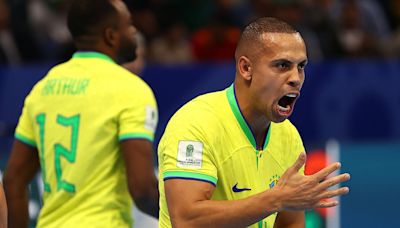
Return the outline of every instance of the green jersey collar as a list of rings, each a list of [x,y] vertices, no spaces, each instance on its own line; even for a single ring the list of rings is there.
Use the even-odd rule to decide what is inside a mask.
[[[102,53],[91,51],[80,51],[73,54],[72,58],[97,58],[105,60],[110,62],[115,63],[115,61],[113,59],[106,55]]]
[[[226,93],[231,109],[242,130],[245,134],[247,138],[254,148],[256,150],[257,150],[256,141],[254,135],[245,119],[244,118],[238,105],[238,103],[236,97],[234,86],[234,84],[231,85],[231,86],[227,88]],[[264,141],[263,150],[267,147],[269,140],[271,132],[271,123],[268,129],[268,130],[268,132]]]

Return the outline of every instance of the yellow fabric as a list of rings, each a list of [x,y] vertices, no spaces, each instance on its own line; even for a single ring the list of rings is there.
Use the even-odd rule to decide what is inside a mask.
[[[157,108],[154,96],[149,86],[138,77],[116,64],[107,56],[94,52],[77,52],[69,62],[53,67],[41,81],[37,83],[26,99],[16,132],[16,139],[38,148],[45,186],[45,191],[43,196],[44,204],[38,219],[38,227],[130,227],[132,223],[131,212],[132,201],[127,186],[125,167],[119,146],[119,140],[141,138],[152,141],[157,120]]]
[[[180,109],[171,119],[160,142],[158,149],[159,166],[160,212],[159,228],[171,227],[164,189],[164,181],[174,178],[191,179],[212,183],[216,186],[212,196],[212,200],[238,200],[261,192],[273,187],[284,171],[294,163],[298,156],[304,149],[302,141],[295,127],[287,120],[281,123],[271,123],[263,150],[256,150],[254,144],[249,139],[254,138],[249,130],[247,136],[244,129],[247,125],[238,109],[235,116],[235,107],[238,108],[232,86],[226,90],[208,94],[195,98]],[[265,227],[273,227],[276,217],[276,213],[251,226],[256,228]],[[231,103],[228,101],[230,96]]]

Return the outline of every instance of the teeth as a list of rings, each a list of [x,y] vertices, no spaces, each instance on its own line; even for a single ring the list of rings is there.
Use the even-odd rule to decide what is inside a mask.
[[[292,98],[296,98],[297,96],[297,94],[291,93],[289,94],[288,94],[285,96]]]
[[[286,112],[290,110],[290,106],[284,107],[283,107],[279,105],[278,104],[279,111],[284,112]]]

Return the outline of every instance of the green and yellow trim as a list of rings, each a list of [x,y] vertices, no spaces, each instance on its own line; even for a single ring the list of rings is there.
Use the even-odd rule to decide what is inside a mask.
[[[268,131],[266,137],[264,141],[263,149],[265,149],[268,145],[270,138],[272,123],[271,121],[269,128],[268,127]]]
[[[207,182],[213,184],[215,187],[217,183],[217,178],[214,177],[209,175],[197,173],[181,171],[167,171],[163,173],[164,178],[163,179],[164,181],[170,179],[180,179],[197,180]]]
[[[105,60],[110,62],[115,63],[115,61],[113,59],[106,55],[102,53],[91,51],[80,51],[73,54],[72,58],[97,58]]]
[[[15,137],[16,139],[24,143],[36,148],[37,146],[36,142],[33,140],[29,138],[24,136],[24,135],[17,133],[16,132]]]
[[[231,85],[231,86],[226,89],[226,95],[232,111],[238,122],[241,127],[242,130],[251,144],[255,150],[257,150],[256,141],[252,131],[251,130],[248,124],[244,118],[242,114],[236,98],[234,86],[234,84]],[[268,127],[268,132],[264,141],[263,150],[267,147],[269,142],[271,131],[271,124],[269,128]]]
[[[155,141],[154,140],[154,136],[151,135],[146,133],[125,133],[127,134],[122,134],[118,136],[119,141],[131,139],[145,139],[151,142]]]

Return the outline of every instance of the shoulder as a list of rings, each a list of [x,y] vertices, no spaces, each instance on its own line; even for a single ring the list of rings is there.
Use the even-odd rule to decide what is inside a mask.
[[[220,92],[215,92],[202,95],[199,96],[190,101],[180,108],[173,116],[170,121],[171,123],[182,122],[186,122],[186,125],[190,124],[192,125],[194,124],[202,126],[207,126],[212,125],[219,122],[221,117],[221,113],[220,111],[221,107],[220,103],[224,101],[223,100],[222,91],[218,91]]]
[[[115,76],[117,77],[120,82],[122,88],[129,89],[133,89],[135,90],[130,92],[135,92],[140,94],[145,93],[152,93],[152,89],[150,87],[142,78],[137,75],[132,73],[123,67],[118,65],[116,65],[115,70]]]
[[[25,101],[25,105],[26,105],[35,100],[36,96],[39,99],[41,93],[43,88],[48,80],[52,78],[52,75],[57,75],[57,74],[65,63],[64,63],[53,66],[49,69],[47,73],[43,76],[43,78],[38,81],[32,88],[28,95],[26,96]]]
[[[207,141],[217,137],[222,125],[221,110],[220,104],[223,100],[223,92],[219,91],[199,96],[190,101],[180,108],[171,118],[166,127],[163,138],[176,137],[184,137],[188,136]]]

